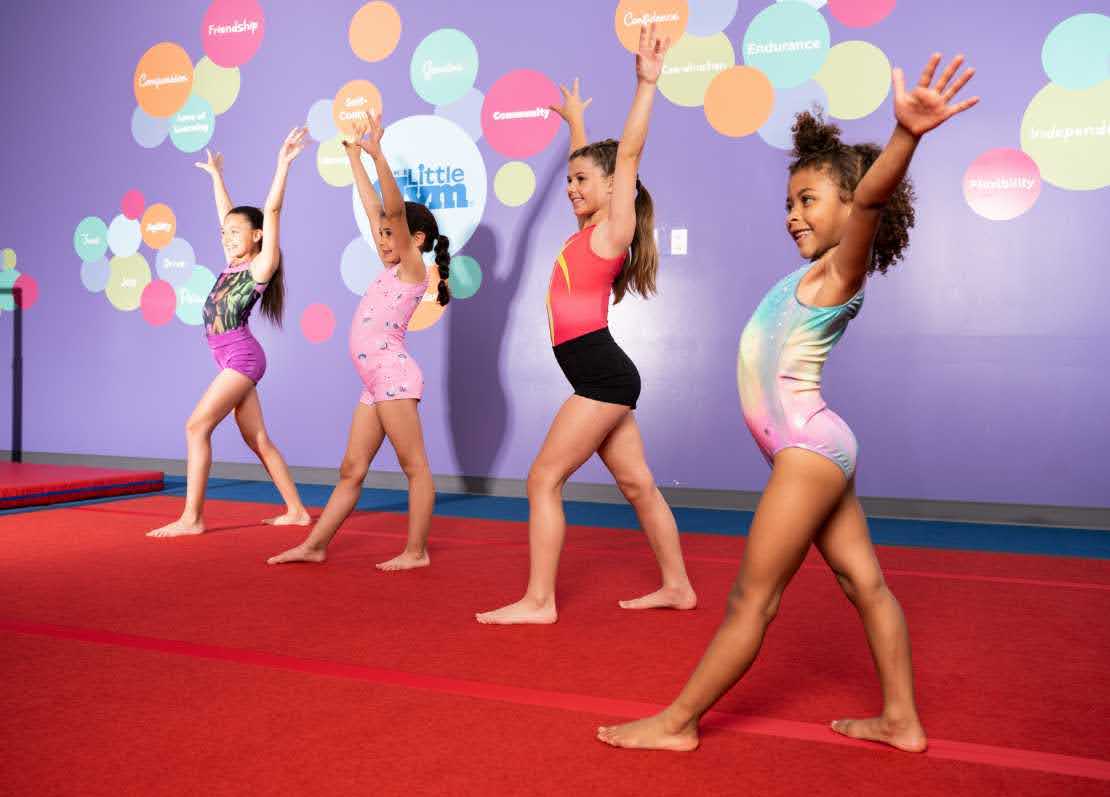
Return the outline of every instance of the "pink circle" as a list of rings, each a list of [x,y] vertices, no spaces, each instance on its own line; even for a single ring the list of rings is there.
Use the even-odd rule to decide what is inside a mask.
[[[168,282],[163,280],[154,280],[143,289],[140,300],[141,311],[145,320],[153,326],[165,325],[175,316],[177,297],[174,287]]]
[[[264,14],[257,0],[214,0],[206,12],[201,25],[201,37],[205,53],[212,62],[222,67],[237,67],[250,60],[261,45],[265,28]]]
[[[22,291],[19,302],[19,306],[23,309],[28,309],[36,303],[39,297],[39,290],[37,281],[27,274],[21,274],[15,281],[13,287],[21,289]]]
[[[486,94],[481,113],[481,123],[484,136],[494,150],[507,157],[524,158],[537,154],[549,145],[556,135],[562,122],[561,117],[549,109],[549,105],[562,103],[562,97],[557,86],[543,74],[532,70],[520,69],[509,73],[500,78]]]
[[[973,211],[989,220],[1009,220],[1026,212],[1034,205],[1041,191],[1042,182],[1036,163],[1022,151],[1009,148],[996,148],[984,152],[968,167],[963,179],[963,191],[965,199]]]
[[[123,196],[120,206],[122,212],[125,217],[133,220],[141,217],[145,209],[145,197],[138,189],[131,189]]]
[[[831,15],[845,26],[856,28],[868,27],[885,19],[895,8],[896,0],[829,0],[828,4]]]
[[[309,341],[317,344],[327,341],[332,336],[335,326],[335,318],[331,309],[326,305],[318,303],[308,306],[301,315],[300,323],[302,332]]]

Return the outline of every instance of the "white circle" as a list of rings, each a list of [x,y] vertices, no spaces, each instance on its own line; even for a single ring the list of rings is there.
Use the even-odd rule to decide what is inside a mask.
[[[109,226],[107,238],[108,244],[114,254],[121,257],[125,257],[135,254],[138,250],[142,240],[141,223],[136,219],[128,219],[125,215],[120,214],[115,216]]]

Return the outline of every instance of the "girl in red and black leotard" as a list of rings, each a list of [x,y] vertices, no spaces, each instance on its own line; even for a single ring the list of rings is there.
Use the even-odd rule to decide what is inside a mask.
[[[566,480],[596,451],[633,507],[658,559],[662,575],[662,588],[640,598],[619,603],[624,608],[694,608],[697,599],[685,571],[676,523],[646,464],[641,436],[633,413],[641,387],[637,368],[611,337],[606,320],[611,293],[615,304],[630,290],[644,296],[654,293],[658,256],[654,243],[652,201],[637,176],[655,90],[669,41],[658,40],[653,29],[642,28],[636,62],[638,86],[620,143],[610,139],[586,145],[584,108],[576,79],[572,92],[564,89],[565,105],[552,108],[569,123],[571,138],[567,191],[580,230],[567,241],[555,262],[547,299],[549,329],[556,359],[575,392],[559,410],[528,476],[531,568],[526,593],[520,601],[476,617],[484,624],[554,623],[557,618],[555,595],[556,572],[565,534],[561,492]]]

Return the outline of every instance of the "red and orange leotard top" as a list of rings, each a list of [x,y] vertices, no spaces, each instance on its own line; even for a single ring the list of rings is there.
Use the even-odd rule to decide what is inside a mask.
[[[590,245],[591,234],[596,225],[589,225],[568,239],[555,262],[547,298],[547,308],[550,332],[553,346],[606,327],[611,288],[621,269],[627,256],[626,252],[613,259],[602,258],[593,252]]]

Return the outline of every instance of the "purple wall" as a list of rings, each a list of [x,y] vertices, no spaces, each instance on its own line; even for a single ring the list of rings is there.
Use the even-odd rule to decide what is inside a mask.
[[[918,223],[906,263],[870,285],[867,303],[826,370],[826,399],[853,427],[861,443],[860,492],[878,496],[1110,506],[1110,481],[1104,459],[1110,436],[1102,405],[1110,389],[1107,260],[1095,234],[1110,217],[1110,193],[1045,187],[1034,209],[1007,223],[976,216],[962,199],[961,179],[970,162],[989,147],[1019,147],[1019,123],[1030,99],[1047,81],[1039,58],[1044,37],[1059,21],[1091,5],[1067,0],[1044,4],[903,1],[889,19],[863,31],[844,28],[827,13],[833,43],[862,37],[915,74],[932,49],[969,52],[982,105],[927,139],[911,169],[919,193]],[[172,144],[144,150],[131,139],[132,73],[144,50],[162,40],[177,41],[198,59],[204,2],[73,4],[54,0],[3,11],[0,29],[6,119],[0,247],[10,246],[41,287],[40,302],[27,313],[27,450],[183,458],[183,423],[215,368],[198,329],[176,321],[156,328],[83,288],[71,239],[76,222],[91,214],[110,220],[130,187],[171,206],[200,263],[217,268],[221,257],[207,178]],[[659,97],[642,172],[656,199],[659,228],[689,228],[690,255],[663,257],[658,299],[625,301],[611,315],[614,334],[641,368],[645,388],[638,414],[657,481],[665,485],[754,490],[762,487],[768,473],[739,416],[734,360],[740,329],[767,287],[797,263],[793,244],[782,230],[786,155],[755,136],[730,140],[711,131],[700,108],[681,108]],[[257,55],[243,67],[240,99],[218,121],[212,146],[225,154],[229,183],[236,201],[262,203],[280,138],[314,103],[354,77],[370,78],[384,91],[387,121],[432,110],[409,85],[409,55],[424,36],[441,27],[459,27],[476,43],[481,61],[476,86],[485,92],[503,73],[526,66],[565,82],[580,74],[594,102],[588,119],[594,136],[618,135],[633,85],[631,58],[615,42],[611,2],[570,0],[557,7],[505,1],[474,3],[440,0],[397,3],[405,27],[396,53],[376,65],[358,61],[347,45],[347,25],[359,2],[265,1],[266,37]],[[505,208],[491,193],[482,226],[464,250],[482,265],[485,281],[475,297],[453,303],[437,326],[409,337],[429,383],[422,412],[434,472],[522,478],[567,387],[550,353],[543,307],[552,258],[574,225],[561,190],[565,132],[550,147],[529,160],[538,177],[537,196],[521,208]],[[292,465],[337,466],[360,385],[346,353],[346,328],[358,300],[340,281],[339,254],[356,235],[349,190],[323,184],[312,146],[293,167],[282,232],[290,299],[283,333],[256,319],[253,328],[268,352],[270,369],[260,391],[270,429]],[[338,321],[334,338],[314,346],[299,332],[300,311],[314,301],[331,305]],[[885,140],[891,127],[890,98],[871,117],[842,124],[849,137]],[[216,459],[251,461],[230,422],[214,437]],[[767,3],[745,0],[726,32],[736,48],[749,21]],[[491,177],[506,160],[482,140],[478,143]],[[576,477],[587,482],[608,480],[596,459]],[[0,349],[6,362],[12,324],[0,316]],[[3,382],[1,445],[7,443],[7,381]],[[384,450],[374,467],[397,469],[392,452]]]

